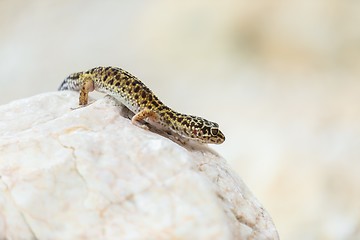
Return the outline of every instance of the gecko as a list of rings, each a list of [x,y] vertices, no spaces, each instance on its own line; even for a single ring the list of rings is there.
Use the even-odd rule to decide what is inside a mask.
[[[139,79],[123,69],[116,67],[96,67],[89,70],[71,74],[65,78],[58,90],[60,91],[67,90],[80,91],[79,102],[80,107],[88,105],[88,94],[95,90],[99,92],[108,94],[118,100],[134,114],[130,121],[137,126],[142,127],[141,121],[144,121],[155,127],[168,132],[176,134],[185,139],[195,140],[197,142],[208,144],[222,144],[225,140],[225,136],[219,129],[219,124],[207,120],[201,117],[179,113],[162,103],[154,93],[143,83]]]

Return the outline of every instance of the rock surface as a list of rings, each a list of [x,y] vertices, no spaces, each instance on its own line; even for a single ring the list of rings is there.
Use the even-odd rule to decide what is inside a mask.
[[[120,115],[120,109],[111,98],[101,98],[87,107],[71,110],[70,107],[76,107],[78,94],[71,92],[54,92],[16,101],[0,107],[0,239],[222,239],[278,239],[278,235],[270,216],[243,183],[227,165],[225,160],[206,146],[184,147],[159,135],[142,129],[132,125],[130,121]]]

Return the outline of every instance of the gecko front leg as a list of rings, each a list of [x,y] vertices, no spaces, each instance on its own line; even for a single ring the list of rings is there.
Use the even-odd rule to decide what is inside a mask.
[[[140,123],[140,121],[147,119],[149,119],[153,121],[157,121],[158,119],[158,118],[157,114],[153,111],[147,108],[145,108],[138,113],[133,116],[131,120],[132,124],[133,124],[146,130],[150,130],[149,129],[146,125]]]

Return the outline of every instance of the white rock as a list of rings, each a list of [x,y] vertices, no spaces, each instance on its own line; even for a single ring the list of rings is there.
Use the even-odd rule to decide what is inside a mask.
[[[223,159],[206,146],[183,147],[159,135],[132,125],[130,121],[120,115],[120,110],[110,98],[103,98],[86,107],[73,110],[69,108],[77,106],[78,94],[73,92],[54,92],[16,101],[0,107],[0,239],[174,239],[278,239],[278,235],[270,216],[242,182],[227,165]]]

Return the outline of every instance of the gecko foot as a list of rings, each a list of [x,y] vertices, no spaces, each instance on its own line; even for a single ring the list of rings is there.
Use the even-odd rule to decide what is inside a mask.
[[[76,110],[84,107],[88,105],[80,105],[76,107],[72,107],[69,109],[73,110]]]

